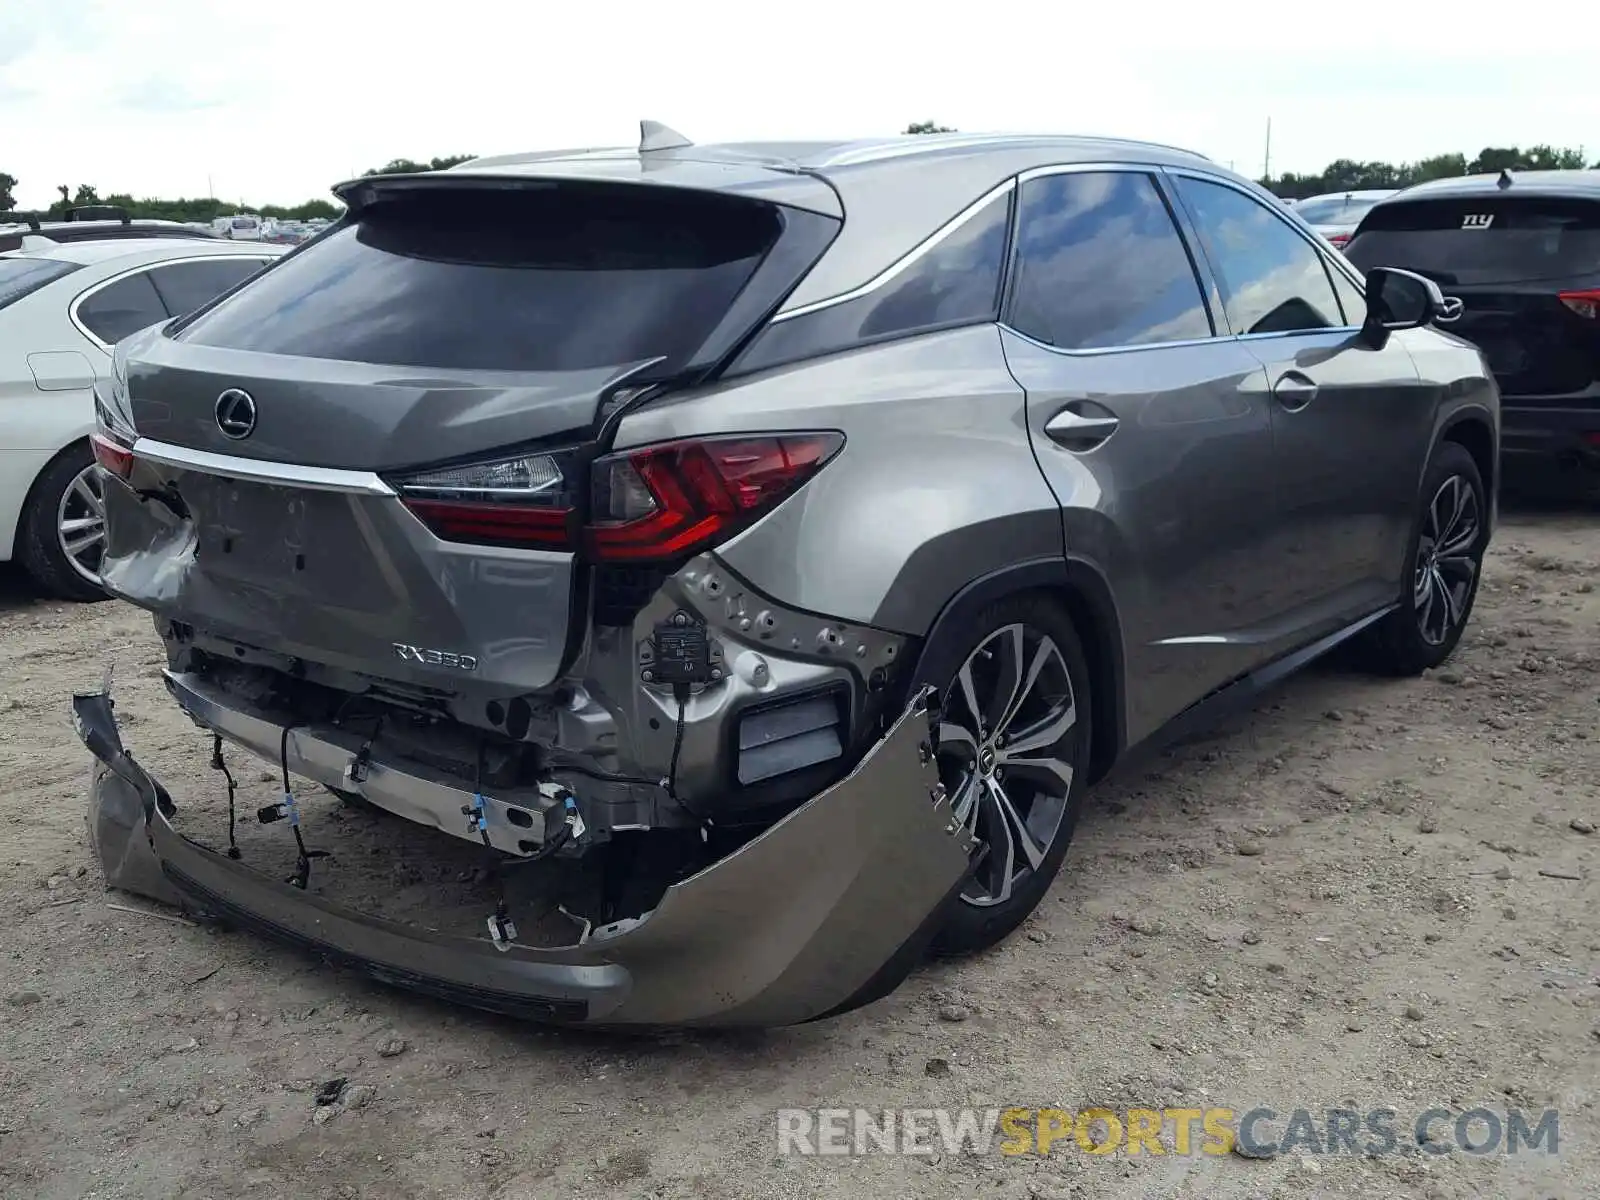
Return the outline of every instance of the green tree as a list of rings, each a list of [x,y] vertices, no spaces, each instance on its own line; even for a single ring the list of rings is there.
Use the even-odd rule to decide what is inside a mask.
[[[395,159],[381,167],[367,170],[362,173],[363,177],[383,175],[418,173],[443,170],[478,156],[469,154],[434,157],[427,164],[404,158]]]
[[[12,211],[15,207],[14,191],[19,181],[13,176],[4,172],[0,172],[0,212]]]
[[[910,123],[905,130],[905,134],[916,135],[958,132],[952,127],[946,126],[930,121]]]

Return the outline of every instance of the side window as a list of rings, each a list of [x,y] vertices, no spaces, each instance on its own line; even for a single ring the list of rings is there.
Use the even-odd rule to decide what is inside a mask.
[[[153,324],[167,321],[170,315],[164,306],[147,272],[142,271],[102,288],[82,301],[77,310],[78,318],[98,339],[109,345]]]
[[[889,281],[860,297],[768,325],[736,364],[737,373],[755,371],[888,338],[997,319],[1009,227],[1010,193],[994,199]]]
[[[1223,301],[1234,330],[1239,334],[1278,333],[1342,327],[1345,323],[1320,253],[1288,223],[1263,203],[1231,187],[1177,175],[1177,190],[1193,216],[1199,235],[1223,293]]]
[[[185,315],[199,308],[259,269],[266,260],[256,259],[223,259],[215,260],[198,259],[161,266],[151,272],[151,279],[168,313],[174,316]]]
[[[1015,329],[1041,342],[1065,349],[1107,348],[1209,338],[1214,332],[1192,261],[1153,178],[1139,172],[1071,172],[1029,180],[1022,188],[1019,239],[1009,321]]]
[[[1334,284],[1334,288],[1344,315],[1344,323],[1348,326],[1362,326],[1366,317],[1366,301],[1363,293],[1344,272],[1333,266],[1329,266],[1328,273]]]

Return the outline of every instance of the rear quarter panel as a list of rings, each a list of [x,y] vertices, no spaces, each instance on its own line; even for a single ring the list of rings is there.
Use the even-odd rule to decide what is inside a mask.
[[[719,556],[757,588],[795,608],[911,635],[924,635],[948,600],[971,579],[1024,559],[1062,555],[1060,512],[1030,450],[1023,393],[1006,367],[996,327],[985,325],[940,333],[836,355],[742,379],[646,407],[622,421],[615,449],[694,435],[789,430],[839,430],[847,439],[843,450],[816,478],[761,521],[716,549]]]

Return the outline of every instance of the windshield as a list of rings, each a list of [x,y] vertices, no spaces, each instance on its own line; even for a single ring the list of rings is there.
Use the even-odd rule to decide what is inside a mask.
[[[663,356],[669,365],[685,362],[713,332],[781,231],[778,214],[767,204],[665,188],[570,185],[533,190],[454,189],[376,203],[358,218],[280,262],[178,335],[181,340],[233,349],[399,366],[542,372],[620,366]]]
[[[20,257],[0,257],[0,308],[4,308],[41,287],[78,269],[77,264],[51,259],[39,259]]]
[[[1375,211],[1345,248],[1346,257],[1363,271],[1378,265],[1410,269],[1444,284],[1509,284],[1561,279],[1600,272],[1600,202],[1565,198],[1483,196],[1417,201],[1386,205]]]
[[[257,227],[257,223],[253,218],[243,217],[237,217],[232,220],[231,227],[235,229],[253,229]]]
[[[1310,225],[1354,225],[1379,202],[1377,198],[1363,199],[1348,199],[1343,196],[1309,201],[1296,206],[1296,212]]]

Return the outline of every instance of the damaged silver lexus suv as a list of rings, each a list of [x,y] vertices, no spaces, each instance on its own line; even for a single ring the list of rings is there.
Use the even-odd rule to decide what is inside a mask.
[[[1477,350],[1432,326],[1455,305],[1421,276],[1375,268],[1364,279],[1270,195],[1197,155],[1152,145],[1071,138],[931,136],[863,143],[702,146],[648,122],[638,148],[517,155],[340,185],[344,219],[206,308],[119,345],[95,436],[107,507],[106,587],[155,615],[172,696],[205,732],[284,771],[284,798],[252,815],[294,831],[295,872],[260,870],[174,826],[181,803],[124,750],[106,693],[77,697],[79,730],[99,761],[91,820],[109,879],[426,992],[509,1013],[595,1024],[783,1024],[849,1009],[894,988],[923,953],[993,945],[1029,915],[1062,865],[1085,788],[1134,746],[1171,734],[1347,640],[1380,672],[1416,674],[1450,655],[1468,619],[1495,512],[1499,399]],[[501,870],[546,876],[570,935],[534,940],[505,901],[475,918],[478,937],[425,929],[347,907],[322,891],[340,865],[312,862],[320,803],[291,777],[472,843]]]

